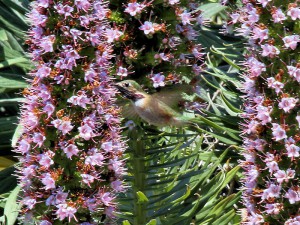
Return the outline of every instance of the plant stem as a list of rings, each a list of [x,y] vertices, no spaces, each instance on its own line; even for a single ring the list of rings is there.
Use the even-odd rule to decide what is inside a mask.
[[[141,129],[136,129],[131,132],[130,136],[129,146],[131,151],[130,155],[131,157],[132,171],[134,179],[132,182],[133,191],[134,195],[134,218],[133,225],[142,225],[146,224],[147,219],[147,215],[146,211],[147,203],[146,201],[140,201],[137,193],[140,192],[145,193],[146,181],[146,177],[145,173],[146,167],[146,163],[145,158],[146,154],[144,142],[142,139],[143,134]]]

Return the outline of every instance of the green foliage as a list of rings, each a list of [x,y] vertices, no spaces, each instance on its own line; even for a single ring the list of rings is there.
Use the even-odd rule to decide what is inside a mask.
[[[128,131],[129,142],[128,157],[128,183],[132,186],[124,196],[120,196],[120,208],[122,212],[121,216],[124,219],[123,224],[167,224],[174,225],[195,223],[196,224],[232,224],[233,220],[237,217],[232,209],[239,199],[239,193],[233,193],[239,167],[231,168],[231,161],[226,162],[226,158],[232,153],[233,147],[229,147],[224,151],[221,146],[217,147],[215,143],[209,140],[208,136],[181,130],[170,133],[166,131],[162,133],[155,130],[145,130],[145,128],[135,128]],[[224,214],[228,214],[226,223],[219,222],[219,223],[214,222]],[[222,164],[226,164],[228,168],[221,168]]]
[[[2,128],[0,132],[0,155],[11,155],[11,139],[16,128],[19,103],[23,99],[17,94],[28,85],[27,84],[24,79],[31,66],[31,64],[24,50],[24,31],[28,28],[24,15],[27,11],[28,1],[7,0],[0,2],[0,118],[0,125]]]
[[[20,188],[16,186],[17,182],[15,175],[13,177],[14,169],[11,165],[15,163],[16,159],[12,155],[12,145],[11,141],[17,127],[19,108],[19,104],[23,99],[19,94],[27,85],[24,79],[32,65],[25,51],[25,38],[24,33],[28,28],[25,16],[28,7],[29,1],[25,0],[21,1],[15,0],[7,0],[3,1],[0,1],[0,128],[1,126],[0,135],[0,189],[0,210],[2,217],[0,217],[0,223],[3,224],[12,225],[16,222],[20,205],[16,201]]]

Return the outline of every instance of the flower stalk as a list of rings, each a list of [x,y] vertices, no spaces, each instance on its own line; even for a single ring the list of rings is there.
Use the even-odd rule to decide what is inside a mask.
[[[122,156],[125,146],[120,134],[121,130],[119,114],[119,110],[115,103],[116,90],[111,79],[111,61],[114,57],[112,45],[108,36],[111,31],[107,18],[109,12],[108,3],[100,0],[79,0],[71,1],[38,0],[31,3],[32,9],[28,16],[32,25],[27,42],[30,46],[31,56],[36,68],[31,73],[30,86],[22,92],[27,100],[22,107],[21,120],[23,131],[16,149],[20,154],[19,183],[22,188],[22,221],[26,224],[39,224],[43,225],[60,224],[79,224],[83,225],[104,223],[115,218],[117,209],[115,200],[116,194],[123,191],[122,177],[125,172]]]
[[[232,23],[239,23],[241,27],[236,30],[243,36],[248,37],[248,52],[246,56],[243,87],[245,104],[243,116],[244,120],[243,129],[244,143],[243,160],[241,164],[244,169],[243,192],[243,203],[245,207],[242,211],[242,224],[287,225],[300,224],[299,205],[300,201],[299,170],[298,161],[300,148],[299,143],[299,117],[298,113],[299,101],[299,41],[299,26],[300,12],[299,3],[290,3],[290,1],[261,0],[253,1],[244,0],[241,8],[232,15]]]

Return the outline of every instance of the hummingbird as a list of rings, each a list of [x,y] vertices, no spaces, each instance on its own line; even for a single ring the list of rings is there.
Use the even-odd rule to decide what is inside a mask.
[[[124,114],[132,117],[137,116],[152,125],[159,127],[171,126],[180,127],[188,127],[192,131],[199,133],[207,133],[228,145],[237,144],[240,139],[235,130],[230,129],[225,126],[219,125],[198,114],[194,117],[186,117],[181,114],[172,108],[172,104],[178,104],[178,99],[182,98],[182,92],[186,92],[189,94],[193,93],[191,85],[184,87],[178,87],[177,90],[170,93],[162,91],[154,94],[147,94],[138,83],[132,80],[125,80],[116,84],[115,86],[125,98],[131,100],[131,107]],[[210,132],[209,130],[213,128]]]
[[[177,91],[170,94],[166,93],[166,92],[151,94],[146,93],[142,88],[136,81],[130,80],[125,80],[116,84],[115,86],[125,98],[131,100],[132,107],[135,114],[145,121],[152,125],[160,127],[167,126],[173,126],[180,127],[190,124],[189,119],[185,117],[171,107],[172,103],[178,103],[178,100],[181,96],[181,92]]]

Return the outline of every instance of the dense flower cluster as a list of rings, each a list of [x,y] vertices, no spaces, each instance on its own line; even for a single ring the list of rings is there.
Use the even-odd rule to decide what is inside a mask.
[[[22,188],[23,218],[25,224],[31,224],[50,225],[58,222],[72,224],[98,224],[106,218],[113,218],[116,206],[114,200],[117,193],[123,191],[122,176],[125,172],[121,158],[125,145],[120,136],[120,128],[119,111],[114,102],[116,92],[110,77],[111,59],[113,59],[111,42],[118,39],[122,33],[110,27],[107,18],[109,12],[108,3],[101,0],[82,0],[68,1],[38,0],[31,3],[32,9],[28,16],[32,25],[27,42],[29,45],[36,68],[31,72],[30,87],[24,90],[26,101],[22,107],[21,122],[23,129],[16,151],[22,155],[20,159],[21,165],[18,172],[20,184]]]
[[[232,19],[231,23],[241,23],[237,31],[242,35],[249,38],[248,47],[249,51],[245,63],[246,71],[244,75],[243,90],[246,94],[245,99],[245,112],[242,116],[246,119],[243,125],[244,145],[243,155],[245,159],[241,164],[245,171],[243,194],[243,202],[246,207],[242,224],[254,225],[258,224],[283,225],[295,225],[300,224],[300,215],[299,208],[300,204],[299,159],[299,117],[298,112],[300,91],[299,86],[299,34],[300,10],[299,3],[288,3],[291,1],[261,0],[253,1],[243,0],[243,7],[231,15]]]
[[[203,49],[201,45],[197,43],[198,30],[195,30],[207,22],[203,17],[196,3],[189,3],[177,0],[159,1],[148,1],[138,2],[136,0],[125,3],[121,0],[114,10],[112,6],[111,20],[115,23],[115,32],[122,32],[122,46],[115,46],[115,51],[118,55],[116,63],[116,74],[119,79],[125,79],[130,75],[134,78],[147,78],[143,84],[149,87],[158,88],[170,84],[181,82],[182,79],[187,81],[203,70]],[[124,11],[118,14],[116,13],[121,7]],[[120,38],[118,35],[112,34],[112,37]]]

